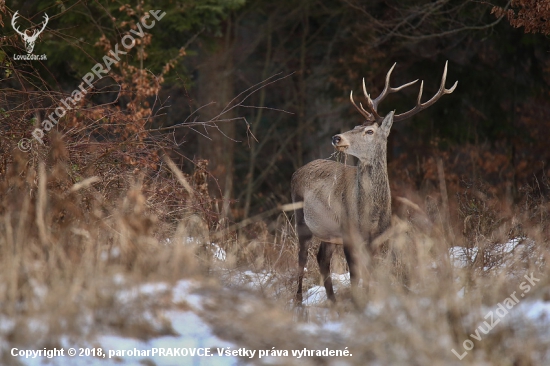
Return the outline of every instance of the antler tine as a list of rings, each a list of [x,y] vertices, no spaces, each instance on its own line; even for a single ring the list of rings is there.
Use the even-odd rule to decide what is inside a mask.
[[[353,89],[350,93],[350,100],[357,110],[365,117],[367,121],[373,121],[375,120],[373,114],[370,113],[364,109],[361,103],[360,102],[360,107],[356,104],[353,98]]]
[[[414,81],[405,84],[401,86],[397,87],[394,88],[390,86],[390,78],[393,71],[396,65],[396,63],[395,62],[388,72],[386,76],[385,85],[383,90],[379,96],[372,102],[373,106],[373,108],[377,111],[378,106],[380,102],[384,100],[388,94],[396,92],[411,85],[412,85],[418,81],[418,79]]]
[[[450,89],[446,89],[445,85],[447,73],[448,60],[445,65],[443,73],[440,87],[438,91],[431,99],[424,103],[421,103],[422,94],[423,90],[423,80],[421,84],[416,106],[412,109],[408,111],[398,115],[394,115],[394,122],[406,119],[414,115],[422,110],[427,108],[434,104],[440,97],[446,94],[451,94],[456,88],[458,82],[457,80]]]
[[[365,83],[365,79],[363,77],[363,81],[362,86],[364,95],[367,101],[367,108],[369,109],[370,113],[376,121],[380,120],[381,118],[377,112],[377,109],[372,100],[369,93],[367,92]]]
[[[388,72],[386,76],[384,89],[383,90],[379,96],[377,97],[373,103],[373,104],[377,110],[377,108],[379,103],[387,96],[389,87],[389,81],[392,73],[396,65],[396,61]]]

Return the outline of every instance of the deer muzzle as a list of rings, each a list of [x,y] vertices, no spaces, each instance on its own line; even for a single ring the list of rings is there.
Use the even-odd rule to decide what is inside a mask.
[[[343,151],[347,149],[349,146],[349,145],[346,140],[342,135],[336,135],[332,137],[332,143],[335,148],[339,151]]]

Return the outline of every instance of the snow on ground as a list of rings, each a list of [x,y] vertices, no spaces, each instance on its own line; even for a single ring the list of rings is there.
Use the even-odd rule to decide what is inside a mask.
[[[323,303],[328,300],[327,299],[326,291],[324,287],[325,286],[313,286],[307,291],[305,295],[303,295],[304,299],[303,300],[303,305],[308,306],[312,306],[319,305]]]
[[[327,301],[327,297],[326,292],[324,286],[312,286],[304,295],[303,304],[307,306],[314,306],[319,305]],[[331,276],[333,283],[334,292],[337,294],[340,288],[349,287],[350,285],[350,276],[349,272],[341,274],[331,273]]]
[[[191,311],[169,311],[164,315],[171,320],[173,329],[180,335],[175,337],[167,336],[156,338],[149,341],[143,341],[116,336],[102,336],[97,339],[98,343],[105,349],[116,350],[134,350],[132,349],[144,350],[156,348],[186,348],[190,349],[205,348],[212,348],[214,356],[210,357],[198,356],[189,356],[184,358],[176,356],[171,357],[167,356],[137,357],[119,357],[124,362],[120,365],[131,365],[142,366],[146,360],[152,361],[156,365],[181,365],[185,364],[201,366],[204,365],[214,365],[224,366],[237,364],[237,360],[232,357],[219,357],[215,351],[218,347],[223,348],[227,347],[236,348],[233,344],[221,340],[214,335],[209,326],[197,315]]]
[[[457,268],[463,268],[468,266],[474,261],[476,257],[478,252],[478,248],[470,248],[470,249],[463,247],[457,246],[449,249],[449,253],[453,266]]]
[[[543,324],[548,328],[550,325],[550,302],[543,301],[539,299],[535,300],[526,300],[517,304],[514,308],[509,311],[520,314],[525,317],[529,319],[539,325]]]
[[[231,276],[230,282],[247,287],[253,289],[263,288],[269,285],[275,278],[275,273],[267,271],[255,272],[248,270],[247,271],[241,272],[235,271],[229,272],[229,276]]]
[[[200,318],[193,310],[201,310],[203,299],[200,295],[192,293],[195,286],[192,281],[182,280],[172,287],[165,283],[155,283],[147,284],[119,293],[123,300],[131,301],[137,296],[154,296],[171,290],[172,296],[172,301],[175,305],[184,303],[194,309],[185,311],[175,308],[164,312],[164,317],[170,320],[173,330],[178,334],[174,336],[161,336],[147,341],[111,334],[103,334],[98,336],[86,345],[75,345],[66,339],[61,341],[66,353],[71,346],[79,352],[79,348],[85,347],[92,348],[101,347],[107,355],[103,358],[89,356],[77,357],[56,357],[49,360],[45,357],[29,358],[16,358],[24,365],[32,366],[45,365],[70,366],[75,365],[94,366],[115,364],[120,365],[142,366],[146,364],[153,364],[159,366],[169,365],[220,366],[232,366],[238,363],[236,357],[219,356],[216,349],[229,347],[234,350],[239,348],[233,344],[220,339],[213,334],[211,327]],[[153,348],[178,349],[187,348],[189,353],[192,349],[208,348],[213,356],[207,357],[198,355],[185,357],[179,356],[152,355]],[[128,351],[135,352],[135,350],[143,351],[151,350],[151,356],[129,356]],[[126,351],[124,356],[113,355],[109,359],[108,351]]]
[[[496,244],[487,247],[487,254],[493,257],[491,262],[499,268],[504,268],[508,267],[518,260],[525,251],[531,251],[536,243],[531,239],[523,237],[517,237],[507,241],[506,243]],[[453,265],[457,268],[464,268],[470,266],[477,258],[480,253],[478,247],[468,248],[456,246],[449,249],[449,254]],[[492,268],[489,267],[484,267],[484,272]]]
[[[523,251],[532,249],[534,241],[528,238],[519,238],[514,238],[503,244],[496,244],[491,247],[491,254],[497,256],[503,256],[503,260],[499,261],[500,267],[505,267],[514,262]],[[480,249],[478,247],[468,248],[456,246],[449,249],[449,256],[454,267],[460,269],[471,265],[475,261]],[[304,295],[304,299],[303,304],[307,306],[316,306],[322,304],[327,300],[326,291],[324,286],[312,286]],[[350,281],[349,272],[342,274],[331,273],[335,292],[340,288],[350,286]],[[461,299],[464,295],[464,287],[457,294]],[[484,270],[490,269],[485,266]]]
[[[100,347],[105,351],[150,350],[164,348],[190,349],[209,348],[214,356],[206,357],[197,355],[184,357],[178,356],[131,356],[127,354],[113,358],[77,357],[59,357],[51,359],[40,357],[33,359],[18,358],[22,365],[34,366],[43,364],[64,366],[73,365],[84,365],[88,366],[116,364],[121,365],[136,365],[153,364],[158,366],[169,365],[237,365],[239,360],[233,357],[219,357],[216,348],[225,348],[238,349],[239,346],[220,339],[214,335],[211,327],[195,313],[203,309],[202,305],[205,298],[193,290],[199,286],[190,280],[182,280],[173,285],[162,283],[152,283],[130,288],[119,293],[120,300],[124,302],[135,301],[143,296],[153,297],[171,292],[173,308],[164,312],[164,318],[170,321],[173,329],[177,335],[157,337],[146,341],[112,334],[100,334],[86,346],[91,347]],[[300,325],[304,331],[314,334],[322,330],[326,330],[344,335],[346,328],[341,321],[332,321],[325,312],[329,310],[318,307],[327,301],[326,291],[323,286],[312,286],[304,295],[304,305],[312,310],[319,309],[320,313],[310,314],[319,322]],[[510,320],[533,324],[538,327],[544,326],[548,328],[550,324],[550,303],[537,299],[530,300],[525,297],[510,312]],[[253,289],[259,289],[272,284],[276,279],[276,274],[268,271],[259,272],[231,270],[226,275],[231,277],[229,282]],[[534,241],[524,238],[515,238],[504,244],[498,244],[492,247],[492,252],[502,254],[517,260],[516,254],[532,247]],[[479,253],[477,248],[468,249],[461,247],[454,247],[449,250],[450,259],[456,268],[463,268],[471,264]],[[349,273],[339,274],[332,273],[332,278],[335,292],[350,286]],[[212,242],[210,248],[214,259],[225,261],[226,254],[224,250]],[[375,314],[381,311],[385,305],[381,303],[369,305],[367,313]],[[78,349],[84,346],[73,344],[66,339],[61,342],[66,351],[70,346]],[[510,262],[506,258],[498,267],[504,267]],[[0,330],[4,329],[9,322],[1,321]],[[117,283],[124,286],[124,279],[118,278]],[[462,288],[458,296],[465,296]],[[178,308],[178,303],[187,305]]]
[[[213,258],[219,261],[226,261],[226,251],[217,244],[215,243],[207,243],[205,248],[209,249],[212,254]]]

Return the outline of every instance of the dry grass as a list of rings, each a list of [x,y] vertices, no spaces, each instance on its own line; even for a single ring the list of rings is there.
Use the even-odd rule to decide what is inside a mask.
[[[76,342],[92,342],[97,334],[112,333],[142,339],[175,334],[165,310],[186,304],[174,304],[169,296],[126,295],[130,288],[153,281],[172,284],[183,278],[193,278],[204,301],[200,314],[212,327],[218,336],[245,348],[258,350],[349,349],[353,357],[253,358],[252,364],[301,364],[446,365],[542,365],[547,364],[550,333],[522,315],[521,305],[549,299],[548,238],[548,204],[543,195],[528,194],[522,206],[508,207],[505,202],[486,196],[478,186],[466,187],[457,199],[458,210],[450,212],[453,222],[443,222],[440,215],[424,214],[425,204],[412,203],[419,198],[411,194],[384,238],[392,255],[373,259],[362,253],[365,277],[359,293],[359,308],[352,304],[350,290],[340,286],[335,307],[325,304],[296,309],[292,305],[295,288],[297,242],[291,218],[283,213],[271,222],[258,221],[235,232],[228,232],[211,246],[205,217],[190,200],[177,225],[164,216],[159,219],[157,204],[139,177],[130,176],[125,187],[105,194],[102,178],[83,177],[76,183],[66,177],[69,166],[62,158],[31,163],[26,156],[15,154],[0,182],[0,310],[3,364],[15,364],[7,351],[16,345],[35,348],[59,346],[63,338]],[[500,323],[478,341],[461,362],[451,351],[464,352],[462,344],[483,324],[484,316],[518,289],[527,273],[541,279]],[[307,290],[321,284],[312,245],[305,284]],[[333,273],[347,271],[341,250],[333,261]],[[501,244],[518,237],[527,238],[512,250],[505,249]],[[224,262],[214,257],[219,247],[227,253]],[[450,247],[464,247],[454,251],[455,257],[449,255]],[[177,188],[177,177],[166,175]],[[463,260],[457,265],[457,254]]]
[[[121,190],[117,199],[109,200],[93,185],[100,179],[86,179],[70,186],[64,176],[68,166],[60,161],[52,167],[40,162],[36,168],[19,153],[1,181],[0,222],[0,297],[3,338],[7,341],[3,346],[24,345],[35,348],[59,346],[61,337],[78,340],[89,339],[99,332],[112,331],[134,337],[145,338],[171,333],[170,323],[159,316],[161,309],[167,305],[163,299],[156,299],[119,297],[120,293],[147,281],[173,281],[195,274],[197,266],[192,249],[182,245],[162,245],[156,237],[168,224],[160,225],[150,209],[138,179],[127,191]],[[8,352],[3,352],[3,365],[15,362]]]

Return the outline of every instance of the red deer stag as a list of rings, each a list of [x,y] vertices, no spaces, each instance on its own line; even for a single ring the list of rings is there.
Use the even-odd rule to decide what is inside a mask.
[[[391,112],[384,117],[380,116],[378,112],[379,103],[385,99],[388,94],[396,92],[417,82],[417,80],[395,88],[390,87],[390,77],[395,65],[387,72],[384,90],[376,99],[372,100],[366,90],[365,82],[363,78],[363,90],[366,101],[366,109],[362,104],[356,105],[351,91],[350,100],[366,120],[362,125],[344,133],[332,136],[332,144],[338,150],[354,156],[358,158],[358,166],[348,166],[338,162],[320,159],[311,162],[297,170],[293,175],[291,185],[292,199],[294,203],[303,202],[303,207],[295,210],[296,227],[299,240],[299,273],[296,300],[297,304],[302,304],[302,284],[307,257],[309,240],[314,236],[321,240],[317,259],[328,298],[334,303],[335,299],[330,272],[330,264],[335,245],[342,245],[349,268],[352,286],[356,286],[358,279],[358,268],[356,260],[356,245],[365,245],[369,253],[373,254],[372,241],[390,226],[391,214],[391,196],[387,170],[387,140],[393,122],[403,120],[434,104],[441,96],[452,93],[457,85],[458,81],[449,89],[445,88],[447,69],[446,62],[439,91],[428,102],[422,103],[423,81],[421,84],[416,106],[412,109],[402,114]]]

